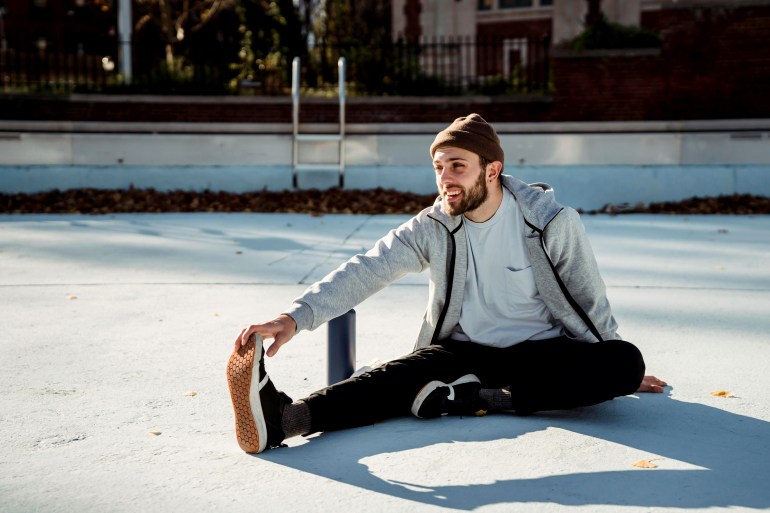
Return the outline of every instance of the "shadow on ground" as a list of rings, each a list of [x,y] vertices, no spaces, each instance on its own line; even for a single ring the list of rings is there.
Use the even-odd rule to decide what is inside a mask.
[[[432,421],[398,419],[370,427],[320,435],[297,447],[268,451],[257,458],[371,491],[416,502],[469,510],[500,503],[551,503],[576,506],[593,505],[628,505],[646,507],[706,508],[735,506],[753,508],[770,508],[770,448],[767,443],[770,432],[770,423],[702,404],[684,402],[672,398],[668,395],[648,395],[625,397],[592,408],[522,417],[510,414],[491,415],[480,419],[445,418]],[[484,444],[522,437],[556,427],[545,435],[544,458],[564,439],[564,431],[591,437],[598,443],[618,444],[685,464],[676,469],[666,469],[662,463],[658,469],[641,470],[631,466],[632,461],[611,462],[606,467],[622,469],[607,471],[579,471],[515,479],[491,480],[477,484],[464,483],[439,486],[432,485],[430,464],[426,461],[424,471],[412,468],[407,472],[409,479],[381,478],[370,465],[373,459],[385,455],[392,460],[411,451],[437,445],[460,443],[467,442]],[[456,470],[467,475],[483,476],[485,467],[505,466],[507,475],[521,474],[537,464],[530,452],[518,455],[515,450],[510,454],[494,454],[489,462],[482,457],[490,453],[481,450],[480,458],[462,462]],[[450,456],[443,461],[454,466],[458,462]],[[436,471],[446,477],[446,467]],[[414,475],[426,476],[419,483]],[[466,449],[460,452],[466,455],[474,453]]]

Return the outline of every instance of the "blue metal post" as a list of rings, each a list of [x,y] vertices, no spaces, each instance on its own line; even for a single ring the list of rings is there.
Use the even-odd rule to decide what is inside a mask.
[[[353,374],[355,362],[356,331],[355,310],[351,310],[346,313],[328,322],[328,384],[331,385],[348,378]]]

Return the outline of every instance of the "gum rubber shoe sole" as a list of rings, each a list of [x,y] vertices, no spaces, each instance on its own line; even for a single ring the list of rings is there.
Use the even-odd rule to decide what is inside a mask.
[[[259,359],[261,359],[262,339],[259,335],[252,336],[248,343],[232,353],[228,362],[226,373],[230,393],[235,415],[235,427],[237,441],[241,449],[247,453],[260,453],[265,449],[267,441],[267,434],[259,397]],[[255,359],[256,354],[261,355]]]

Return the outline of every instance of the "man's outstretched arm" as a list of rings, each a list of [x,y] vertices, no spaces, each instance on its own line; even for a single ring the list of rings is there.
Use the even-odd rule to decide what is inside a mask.
[[[292,339],[296,331],[297,325],[293,318],[286,314],[282,314],[273,320],[260,324],[252,325],[242,330],[235,342],[234,350],[237,351],[240,346],[246,345],[250,337],[255,333],[260,335],[264,338],[269,338],[273,339],[273,343],[267,348],[266,354],[271,357],[277,353],[280,347]]]

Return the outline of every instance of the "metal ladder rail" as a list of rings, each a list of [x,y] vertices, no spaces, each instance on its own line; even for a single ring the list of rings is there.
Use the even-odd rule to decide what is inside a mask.
[[[294,57],[292,64],[292,106],[293,128],[292,169],[292,183],[294,188],[298,188],[298,172],[303,170],[310,171],[317,171],[338,170],[340,188],[344,188],[345,154],[345,86],[346,62],[344,56],[338,59],[339,120],[339,134],[299,134],[300,76],[300,57]],[[337,141],[339,152],[337,165],[301,163],[299,161],[299,145],[301,141]]]

